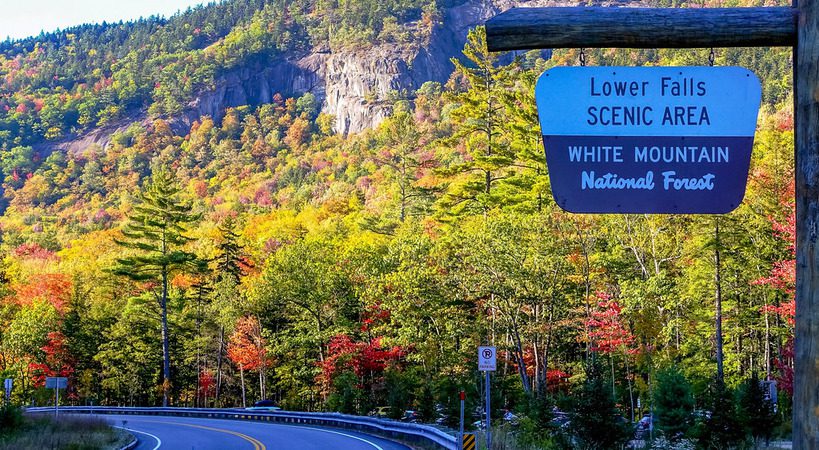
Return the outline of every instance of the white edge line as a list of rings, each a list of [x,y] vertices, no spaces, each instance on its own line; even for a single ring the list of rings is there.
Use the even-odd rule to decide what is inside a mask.
[[[366,443],[372,446],[378,450],[384,450],[383,448],[373,442],[360,437],[348,434],[335,431],[328,430],[320,428],[306,427],[299,427],[302,428],[306,428],[328,433],[336,434],[358,440]]]
[[[151,450],[156,450],[160,448],[162,441],[156,436],[152,434],[146,432],[119,426],[114,426],[115,428],[119,428],[128,431],[146,435],[151,437],[157,441],[157,445]]]

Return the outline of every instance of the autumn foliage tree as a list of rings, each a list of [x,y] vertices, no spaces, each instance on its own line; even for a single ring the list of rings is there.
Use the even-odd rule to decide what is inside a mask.
[[[74,362],[67,345],[66,338],[60,331],[49,332],[47,337],[48,341],[41,349],[43,353],[43,358],[42,362],[31,363],[30,368],[34,378],[34,382],[35,386],[40,387],[44,386],[46,377],[70,377],[74,372]]]
[[[632,333],[628,330],[622,314],[622,309],[617,300],[605,292],[596,292],[598,301],[597,308],[593,310],[587,324],[589,330],[590,351],[609,355],[611,371],[612,394],[616,396],[614,354],[619,353],[623,355],[626,366],[629,395],[633,415],[634,404],[633,389],[628,356],[636,351],[633,347],[635,339]]]
[[[258,370],[260,395],[263,400],[266,396],[265,381],[265,371],[269,364],[269,360],[266,347],[267,343],[262,334],[261,326],[257,318],[250,316],[246,316],[239,319],[231,336],[227,351],[231,361],[239,367],[242,386],[242,398],[243,406],[246,406],[244,375],[245,370]]]
[[[21,305],[30,305],[33,301],[40,300],[45,301],[53,305],[58,311],[63,312],[71,296],[72,285],[71,281],[65,274],[32,274],[27,283],[15,285],[14,289],[17,300]]]
[[[634,337],[626,327],[622,315],[622,309],[617,300],[607,293],[599,291],[596,295],[598,299],[598,304],[596,309],[592,311],[588,324],[592,351],[607,354],[618,352],[628,352],[634,342]]]
[[[796,246],[796,214],[792,198],[788,195],[779,205],[787,212],[783,220],[779,220],[771,215],[770,220],[775,236],[786,244],[786,258],[773,262],[770,274],[755,280],[753,284],[768,286],[786,294],[786,300],[778,304],[768,304],[763,307],[763,312],[778,315],[787,325],[789,335],[778,356],[773,359],[773,364],[777,370],[775,378],[779,388],[791,395],[793,394],[794,346],[793,336],[795,320]]]
[[[324,361],[320,364],[321,372],[318,377],[318,381],[326,393],[332,389],[336,381],[344,377],[355,376],[356,385],[366,393],[372,393],[374,385],[384,383],[385,370],[390,366],[397,364],[406,355],[406,351],[398,346],[384,346],[380,337],[375,337],[357,341],[346,334],[340,334],[332,337],[328,347],[328,354]]]
[[[192,239],[185,234],[187,225],[198,220],[198,216],[192,212],[192,205],[180,198],[180,189],[173,174],[167,168],[158,168],[138,196],[139,200],[122,231],[124,239],[115,241],[120,245],[133,251],[132,255],[117,260],[117,265],[111,270],[114,274],[124,276],[138,282],[144,283],[154,295],[160,310],[163,357],[163,406],[168,406],[171,383],[171,375],[168,322],[168,301],[169,283],[174,274],[203,270],[204,263],[195,254],[184,249],[184,245]]]

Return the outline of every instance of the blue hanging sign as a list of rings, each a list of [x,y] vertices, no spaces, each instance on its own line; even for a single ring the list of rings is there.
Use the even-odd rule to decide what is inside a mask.
[[[560,208],[577,213],[727,213],[738,207],[744,196],[761,96],[760,81],[751,71],[740,67],[556,67],[543,73],[537,83],[535,93],[553,195]]]

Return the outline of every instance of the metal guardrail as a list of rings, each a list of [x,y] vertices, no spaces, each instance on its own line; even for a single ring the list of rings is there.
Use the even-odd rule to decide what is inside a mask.
[[[456,446],[456,437],[432,426],[400,422],[391,420],[334,413],[297,412],[287,411],[249,411],[240,409],[174,408],[106,407],[67,407],[59,407],[61,413],[127,415],[149,415],[239,420],[298,425],[322,426],[354,430],[400,440],[422,446],[431,450],[453,450]],[[29,413],[45,413],[54,411],[53,407],[26,408]]]

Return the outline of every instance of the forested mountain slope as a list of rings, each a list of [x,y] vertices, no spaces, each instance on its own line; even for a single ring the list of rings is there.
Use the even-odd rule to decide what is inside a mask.
[[[502,8],[491,3],[468,1],[442,5],[421,1],[383,5],[357,4],[341,7],[330,4],[257,0],[226,2],[199,7],[168,19],[150,18],[131,23],[82,26],[17,42],[8,42],[0,47],[2,83],[4,119],[0,128],[25,138],[7,140],[8,144],[30,144],[40,140],[55,141],[68,134],[82,134],[95,128],[138,118],[145,110],[153,117],[165,117],[186,126],[204,114],[221,120],[227,107],[268,104],[276,92],[286,96],[311,92],[322,102],[322,110],[335,116],[337,133],[357,132],[376,124],[386,116],[395,98],[407,98],[426,81],[444,82],[454,68],[448,59],[459,53],[468,31]]]

